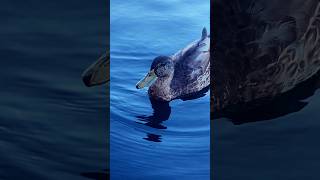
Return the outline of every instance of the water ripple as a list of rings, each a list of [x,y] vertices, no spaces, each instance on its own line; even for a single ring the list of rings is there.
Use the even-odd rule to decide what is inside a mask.
[[[210,138],[209,115],[209,94],[201,98],[189,101],[176,100],[168,104],[153,102],[149,101],[147,90],[136,90],[135,85],[147,72],[154,57],[161,55],[171,55],[192,41],[200,37],[202,27],[209,25],[209,1],[196,2],[172,1],[132,1],[128,2],[111,1],[111,58],[110,109],[111,125],[110,129],[111,159],[110,163],[112,179],[182,179],[209,179],[209,142]],[[185,8],[194,7],[193,12],[185,13]]]

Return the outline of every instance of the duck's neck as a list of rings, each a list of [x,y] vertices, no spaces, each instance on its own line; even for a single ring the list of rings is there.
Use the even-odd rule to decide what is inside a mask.
[[[173,96],[171,86],[172,79],[173,77],[173,73],[170,75],[165,77],[159,78],[150,86],[149,91],[149,95],[154,98],[164,101],[168,101],[172,100]]]

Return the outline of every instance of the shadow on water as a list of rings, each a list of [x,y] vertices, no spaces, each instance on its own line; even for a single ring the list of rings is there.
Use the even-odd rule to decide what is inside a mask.
[[[137,120],[136,123],[142,124],[156,129],[167,129],[167,127],[162,124],[163,122],[168,120],[170,116],[171,112],[170,102],[160,101],[150,98],[149,101],[150,99],[151,106],[153,110],[153,114],[149,116],[145,115],[136,116]],[[186,96],[178,98],[184,101],[192,100],[204,97],[210,88],[209,86],[196,93]],[[148,141],[158,142],[162,142],[161,139],[161,135],[154,134],[150,133],[147,133],[147,137],[143,138],[144,139]]]
[[[247,103],[231,106],[221,112],[214,113],[214,119],[225,117],[230,119],[233,123],[238,125],[240,124],[259,121],[270,120],[292,113],[297,112],[301,110],[308,105],[307,98],[313,96],[315,92],[320,86],[320,71],[317,74],[308,80],[300,84],[295,88],[272,99],[260,99],[253,102]]]
[[[170,116],[171,112],[171,108],[169,104],[169,102],[159,101],[152,99],[150,99],[151,106],[153,110],[153,114],[151,116],[141,115],[142,116],[137,116],[138,123],[143,124],[150,127],[158,129],[166,129],[167,127],[163,125],[162,126],[162,122],[168,120]]]
[[[153,99],[149,99],[153,110],[153,114],[150,116],[143,115],[139,116],[136,116],[137,119],[136,123],[142,124],[156,129],[166,129],[168,128],[161,123],[169,119],[171,112],[171,108],[169,104],[169,102],[159,101]],[[157,142],[161,142],[161,135],[151,134],[153,133],[147,133],[147,137],[143,138],[144,139],[148,141]]]
[[[88,179],[99,180],[107,180],[111,179],[109,177],[109,170],[107,169],[103,171],[106,171],[104,172],[89,172],[81,173],[82,176],[88,178]]]
[[[161,139],[161,135],[151,134],[152,133],[147,133],[147,137],[143,138],[144,139],[148,141],[157,142],[162,142]]]

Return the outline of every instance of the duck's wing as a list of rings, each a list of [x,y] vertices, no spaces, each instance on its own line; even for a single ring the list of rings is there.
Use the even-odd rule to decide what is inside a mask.
[[[110,76],[109,71],[110,73],[110,57],[108,52],[102,56],[94,63],[86,69],[82,75],[82,79],[85,85],[90,87],[91,86],[99,85],[109,82]]]
[[[212,5],[213,27],[220,27],[213,30],[213,36],[215,44],[215,51],[213,54],[213,80],[215,84],[214,91],[214,95],[216,99],[215,103],[230,104],[234,104],[240,101],[250,100],[261,97],[271,96],[278,93],[283,90],[283,84],[279,83],[278,80],[284,82],[293,80],[297,78],[289,73],[281,74],[289,69],[298,70],[297,65],[301,56],[304,54],[306,45],[301,41],[310,27],[311,19],[317,19],[316,11],[320,0],[288,0],[284,1],[274,0],[267,1],[263,0],[216,0]],[[319,28],[313,25],[313,33],[307,35],[315,35]],[[307,67],[306,63],[302,63],[302,66]],[[269,87],[264,87],[260,85],[266,85]],[[306,60],[308,58],[301,58]],[[227,102],[231,100],[234,102]],[[296,56],[296,58],[291,57]]]
[[[320,34],[319,36],[320,28],[320,1],[316,1],[318,2],[308,10],[308,13],[312,12],[312,16],[311,16],[306,20],[304,30],[302,33],[297,35],[296,39],[282,50],[276,58],[276,61],[272,63],[260,70],[253,72],[248,75],[248,81],[259,78],[261,75],[265,74],[265,82],[271,82],[270,85],[264,84],[265,88],[273,89],[278,88],[278,93],[282,93],[292,89],[299,84],[305,81],[318,72],[320,68]],[[272,85],[272,83],[276,85]]]
[[[186,87],[194,82],[198,81],[199,78],[203,76],[208,69],[210,65],[210,37],[208,34],[206,29],[204,28],[202,32],[202,35],[200,39],[190,44],[185,48],[180,51],[173,56],[173,60],[175,64],[174,76],[171,85],[172,87],[177,88]]]

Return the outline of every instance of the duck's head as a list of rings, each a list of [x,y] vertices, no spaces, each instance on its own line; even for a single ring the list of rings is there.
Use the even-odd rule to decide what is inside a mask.
[[[161,79],[169,77],[174,71],[174,65],[171,58],[167,56],[159,56],[155,58],[152,63],[149,71],[146,76],[142,79],[136,84],[136,88],[139,89],[150,86],[151,85],[159,78]]]

